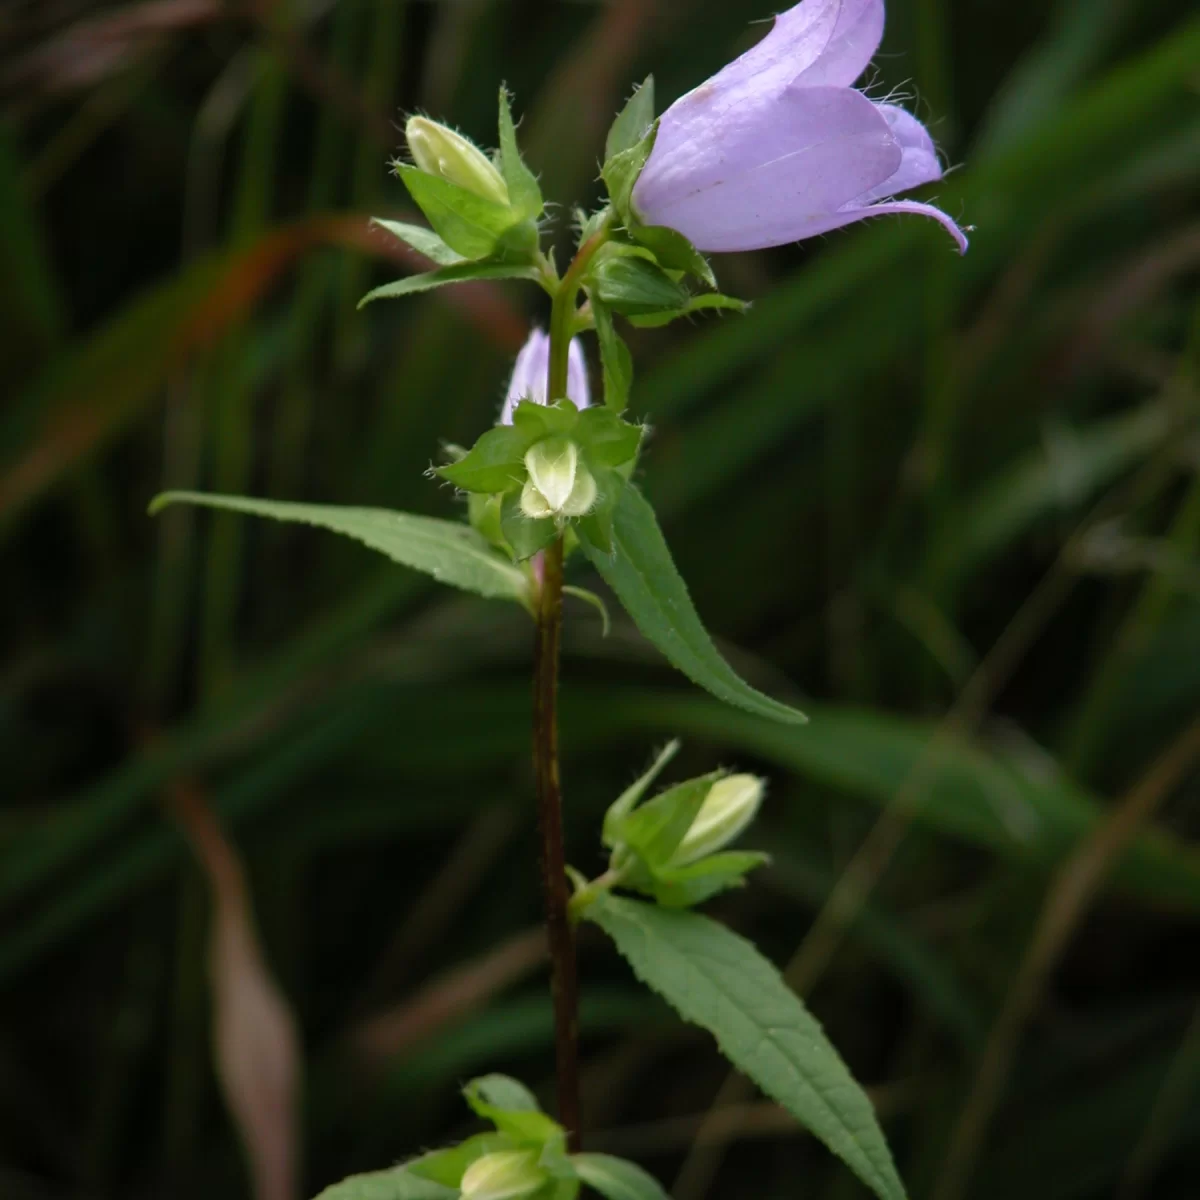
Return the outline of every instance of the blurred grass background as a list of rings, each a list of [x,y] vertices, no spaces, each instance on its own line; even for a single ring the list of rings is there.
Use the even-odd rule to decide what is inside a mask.
[[[455,1090],[470,1075],[502,1068],[551,1093],[550,1013],[540,949],[527,729],[529,630],[524,614],[454,596],[324,534],[178,510],[149,521],[145,503],[165,486],[453,513],[456,500],[421,476],[443,438],[469,443],[495,417],[511,358],[538,311],[532,289],[473,287],[354,312],[369,284],[413,267],[364,218],[410,211],[387,167],[404,113],[423,109],[492,144],[497,83],[514,88],[527,154],[560,209],[593,198],[603,132],[632,83],[653,69],[664,105],[749,44],[770,3],[715,0],[279,0],[9,0],[0,14],[0,357],[5,383],[0,422],[3,653],[0,668],[0,1194],[7,1200],[236,1197],[294,1200],[351,1171],[380,1167],[470,1128]],[[800,733],[724,709],[674,676],[624,623],[606,641],[583,605],[569,611],[564,716],[570,860],[596,870],[598,816],[667,735],[686,738],[679,774],[735,763],[772,781],[758,836],[776,863],[713,912],[759,941],[801,990],[876,1100],[913,1197],[1194,1199],[1200,1163],[1200,21],[1190,0],[1059,0],[1042,4],[893,0],[871,92],[906,94],[958,169],[931,195],[978,231],[965,261],[921,221],[874,223],[795,248],[717,262],[724,289],[757,300],[752,314],[636,336],[636,408],[656,429],[641,472],[701,613],[747,677],[813,713]],[[803,1133],[729,1080],[715,1049],[646,996],[605,946],[582,946],[589,1144],[638,1158],[685,1199],[860,1196],[855,1181]],[[287,1006],[258,1003],[264,960]],[[301,1049],[290,1068],[289,1008]]]

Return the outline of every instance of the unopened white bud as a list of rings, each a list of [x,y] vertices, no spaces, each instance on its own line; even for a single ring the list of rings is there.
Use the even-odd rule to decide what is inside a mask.
[[[551,516],[581,516],[588,512],[596,501],[597,484],[581,459],[575,443],[564,437],[550,437],[537,443],[526,453],[524,461],[529,476],[521,495],[521,508],[525,515],[536,519]]]
[[[460,1186],[462,1200],[516,1200],[533,1195],[548,1182],[548,1176],[537,1164],[536,1155],[531,1151],[498,1151],[481,1157],[469,1166],[463,1176]]]
[[[718,851],[735,839],[753,820],[760,806],[764,792],[764,781],[754,776],[740,773],[718,780],[711,788],[689,830],[671,858],[671,866],[684,866]]]
[[[480,149],[453,129],[423,117],[411,117],[406,124],[406,137],[415,165],[427,173],[439,176],[456,185],[485,198],[507,206],[510,202],[507,186],[500,172]]]

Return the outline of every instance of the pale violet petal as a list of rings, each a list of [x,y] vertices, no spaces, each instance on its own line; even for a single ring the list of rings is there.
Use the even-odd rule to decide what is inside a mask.
[[[827,41],[814,62],[796,76],[795,81],[805,86],[849,86],[863,74],[879,47],[883,35],[885,16],[883,0],[823,0],[822,8],[836,11],[836,19]],[[817,0],[806,0],[798,8],[803,9]]]
[[[515,407],[522,400],[529,400],[535,403],[546,404],[547,398],[550,346],[549,334],[535,327],[517,357],[499,419],[499,424],[512,424]],[[574,338],[570,344],[568,358],[568,396],[581,410],[590,406],[590,393],[586,362],[580,338]]]
[[[516,403],[524,399],[530,399],[537,403],[546,403],[550,347],[548,334],[535,327],[517,357],[499,420],[499,424],[511,424]]]
[[[883,25],[883,0],[806,0],[778,16],[771,31],[758,44],[701,85],[679,99],[662,114],[651,165],[668,176],[678,169],[680,156],[692,164],[697,156],[689,151],[708,141],[714,129],[754,124],[755,113],[772,109],[790,86],[849,85],[862,72],[878,44]],[[726,146],[734,139],[725,137]]]
[[[579,410],[590,407],[590,389],[587,365],[581,340],[575,337],[570,343],[568,359],[568,379],[567,390],[568,396]]]
[[[805,0],[777,16],[765,37],[715,75],[697,91],[778,87],[801,79],[813,85],[849,86],[863,73],[880,44],[884,25],[884,0]]]
[[[855,204],[865,205],[878,200],[894,196],[928,183],[941,180],[943,173],[934,143],[921,122],[905,110],[893,105],[877,104],[902,150],[902,160],[899,168],[893,176],[855,200]]]
[[[657,147],[634,190],[634,205],[647,223],[667,225],[688,237],[699,250],[715,252],[761,248],[793,242],[822,231],[821,222],[897,173],[902,152],[877,106],[854,89],[789,87],[762,103],[742,106],[725,121],[709,123],[704,137],[672,148],[660,161]]]
[[[955,240],[961,254],[966,254],[969,246],[969,242],[965,232],[947,213],[930,204],[903,200],[872,204],[860,210],[858,215],[869,217],[873,216],[905,214],[925,216],[939,222]]]
[[[913,201],[890,201],[863,206],[855,204],[847,206],[837,213],[831,214],[822,220],[813,222],[809,231],[801,236],[808,237],[829,232],[866,219],[882,216],[905,214],[924,216],[938,221],[954,238],[961,253],[966,254],[969,244],[965,232],[949,215],[932,205]]]

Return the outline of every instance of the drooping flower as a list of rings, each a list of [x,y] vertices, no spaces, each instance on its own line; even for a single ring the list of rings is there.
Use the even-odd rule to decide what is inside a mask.
[[[499,419],[499,424],[511,424],[515,407],[523,399],[544,405],[548,402],[547,392],[550,349],[550,338],[544,331],[535,328],[517,357],[507,394]],[[575,337],[569,346],[567,396],[580,410],[590,407],[590,392],[586,363],[581,342]]]
[[[921,123],[899,106],[873,101],[851,85],[864,73],[883,36],[884,0],[804,0],[779,16],[765,39],[665,110],[651,155],[632,192],[634,210],[645,224],[668,226],[687,236],[700,251],[717,252],[759,249],[805,239],[872,216],[911,212],[940,221],[966,252],[967,236],[952,218],[932,205],[888,198],[943,177],[935,146]]]

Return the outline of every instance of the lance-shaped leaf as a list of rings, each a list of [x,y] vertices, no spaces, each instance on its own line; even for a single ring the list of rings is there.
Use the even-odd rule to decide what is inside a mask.
[[[769,861],[768,856],[760,852],[746,851],[731,851],[711,855],[682,867],[663,866],[654,871],[649,882],[649,889],[658,903],[670,908],[684,908],[696,906],[724,891],[744,885],[746,874]]]
[[[441,266],[451,266],[465,262],[462,256],[448,246],[433,230],[403,222],[371,217],[371,224],[385,231]]]
[[[376,300],[401,297],[431,290],[453,284],[489,280],[522,279],[540,283],[541,275],[535,267],[525,265],[460,261],[430,272],[410,276],[381,285],[363,296],[358,305],[359,309]]]
[[[441,177],[402,163],[396,163],[395,170],[417,204],[446,244],[465,258],[475,260],[494,258],[530,262],[536,253],[537,231],[534,222],[519,220],[511,207],[462,187]]]
[[[660,649],[670,662],[700,686],[726,702],[763,716],[798,725],[806,721],[804,714],[761,693],[745,682],[719,653],[696,612],[684,582],[673,561],[651,506],[634,486],[612,471],[605,483],[617,492],[612,511],[612,554],[596,543],[586,520],[578,525],[581,543],[590,560],[620,600],[643,634]]]
[[[679,751],[682,743],[675,738],[663,748],[646,771],[617,798],[606,812],[602,829],[602,843],[611,849],[616,844],[620,824],[639,802],[646,791]]]
[[[574,436],[582,447],[590,463],[596,468],[616,468],[631,462],[636,456],[645,431],[643,427],[623,421],[610,407],[595,407],[584,411],[579,417]]]
[[[655,90],[654,79],[652,75],[637,87],[615,120],[607,135],[605,153],[606,161],[637,146],[655,121]]]
[[[626,344],[616,332],[611,311],[594,293],[591,297],[591,304],[602,364],[605,402],[606,407],[618,413],[623,412],[627,406],[634,375],[632,356]]]
[[[173,503],[188,503],[283,521],[311,525],[347,536],[403,565],[428,574],[440,582],[493,599],[511,600],[529,608],[529,584],[523,572],[493,550],[481,536],[466,525],[388,510],[289,503],[189,492],[166,492],[155,498],[150,508],[152,515]]]
[[[320,1193],[316,1200],[454,1200],[460,1194],[457,1187],[449,1187],[411,1175],[406,1168],[400,1167],[389,1170],[376,1172],[351,1177],[331,1186]]]
[[[573,1155],[570,1161],[579,1179],[592,1189],[609,1200],[669,1200],[668,1194],[657,1181],[639,1166],[626,1160],[603,1154],[586,1153]]]
[[[509,96],[506,88],[500,88],[499,112],[500,166],[507,186],[512,207],[524,219],[537,219],[543,212],[543,197],[536,177],[525,163],[519,150]]]
[[[675,853],[695,820],[714,783],[721,778],[721,771],[713,773],[678,784],[612,822],[611,831],[617,841],[627,843],[651,868],[666,864]]]
[[[582,914],[606,931],[641,981],[662,996],[687,1020],[710,1030],[727,1058],[823,1142],[884,1200],[904,1200],[905,1191],[868,1097],[858,1085],[817,1022],[767,959],[749,942],[724,927],[696,913],[667,909],[610,895],[600,895]]]
[[[524,456],[536,437],[518,425],[501,425],[485,432],[467,454],[456,462],[437,468],[437,473],[466,492],[490,494],[507,492],[521,485],[526,477]]]
[[[630,208],[633,189],[653,150],[658,132],[658,123],[654,122],[635,144],[610,156],[603,165],[601,174],[608,191],[613,208],[622,221],[627,224],[634,223]]]
[[[664,226],[645,226],[634,223],[629,226],[629,234],[641,245],[652,251],[660,265],[669,270],[683,271],[693,275],[715,290],[716,280],[708,261],[683,234]]]
[[[646,258],[634,255],[615,255],[604,259],[595,266],[589,282],[589,292],[612,310],[627,316],[658,313],[683,307],[688,299],[686,291],[658,265]]]
[[[706,311],[717,310],[726,310],[743,313],[749,309],[749,303],[720,293],[711,293],[698,296],[690,297],[682,307],[651,313],[646,313],[629,316],[630,323],[639,328],[656,328],[664,326],[678,319]]]

